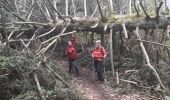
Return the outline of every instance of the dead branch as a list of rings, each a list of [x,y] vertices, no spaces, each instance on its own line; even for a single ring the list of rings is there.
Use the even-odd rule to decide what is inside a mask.
[[[32,22],[21,22],[17,21],[13,23],[16,24],[17,26],[17,24],[19,25],[22,24],[20,25],[24,24],[28,24],[37,25],[44,26],[48,26],[50,24],[44,23]]]
[[[63,32],[63,33],[55,36],[41,43],[44,44],[48,42],[53,40],[54,39],[58,38],[58,37],[67,35],[72,34],[77,31],[67,32],[69,33],[64,33],[64,29]]]
[[[153,71],[157,79],[157,80],[162,88],[165,90],[166,90],[165,86],[163,84],[157,72],[154,68],[150,63],[149,57],[144,46],[142,42],[140,40],[139,44],[143,53],[146,60],[146,63],[149,68]],[[135,34],[137,37],[137,39],[141,40],[139,33],[139,27],[136,27],[136,31]]]
[[[126,70],[125,73],[126,74],[130,72],[136,72],[140,70]]]
[[[97,4],[94,11],[91,15],[91,17],[93,17],[97,10],[98,6]]]
[[[28,9],[30,9],[30,7],[28,7],[25,5],[24,5],[18,1],[16,0],[16,3],[17,3],[22,6]],[[33,11],[37,14],[40,14],[35,10]],[[36,1],[38,0],[34,0]],[[15,5],[16,5],[17,4],[15,4]]]
[[[147,12],[146,11],[142,3],[142,2],[141,0],[140,5],[142,8],[146,16],[146,20],[147,20],[151,19]]]
[[[9,9],[8,7],[1,2],[0,3],[6,10],[10,12],[16,17],[22,21],[26,22],[24,21],[27,21],[21,17],[17,14]]]
[[[39,37],[40,38],[49,34],[55,30],[57,28],[55,27],[53,28],[49,31],[37,37]]]
[[[35,0],[34,3],[33,3],[29,12],[26,17],[26,20],[29,21],[33,11],[34,10]]]
[[[36,0],[36,4],[37,4],[39,8],[41,13],[44,15],[46,20],[49,21],[47,16],[42,8],[39,4],[39,2],[38,4]]]
[[[8,37],[8,42],[16,30],[14,29],[15,30],[11,31],[10,35]]]
[[[50,0],[48,0],[48,1],[53,9],[54,9],[57,14],[58,14],[59,18],[60,18],[65,21],[65,20],[58,11],[56,8],[55,10],[55,8],[52,4]]]
[[[46,97],[45,97],[40,85],[39,81],[37,77],[36,73],[34,73],[34,77],[36,84],[38,88],[38,90],[40,94],[42,99],[45,100],[46,100]]]
[[[60,81],[64,83],[65,86],[69,87],[69,84],[57,73],[50,67],[43,61],[42,64],[44,66],[50,70]]]
[[[168,47],[166,48],[170,49],[170,46],[168,45],[167,45],[160,43],[149,41],[145,40],[141,40],[137,39],[137,41],[146,42],[147,43],[151,43],[155,45],[159,45],[164,47]]]
[[[100,14],[102,19],[104,19],[104,18],[101,7],[99,1],[100,0],[96,0],[98,5]]]
[[[41,43],[41,45],[39,46],[38,53],[36,54],[45,53],[57,41],[57,38],[61,37],[61,36],[65,36],[66,35],[72,34],[77,31],[69,32],[69,33],[63,33],[63,34],[59,34],[59,35],[55,36]],[[41,48],[43,44],[47,43],[47,42],[52,41],[47,47],[42,49]],[[53,41],[52,40],[53,40]]]
[[[125,23],[122,23],[123,31],[124,35],[127,40],[128,36],[126,28]]]
[[[136,5],[135,0],[133,0],[135,10],[137,14],[137,16],[141,16],[139,14],[139,10],[138,12]]]
[[[117,70],[116,72],[116,81],[118,85],[119,83],[119,75]]]
[[[138,85],[138,83],[133,81],[125,80],[124,79],[120,79],[120,81],[126,82],[132,84]]]
[[[159,6],[156,8],[156,20],[158,23],[160,9],[162,7],[163,3],[164,2],[160,2]]]
[[[56,22],[56,20],[51,12],[49,7],[46,1],[44,0],[43,1],[49,13],[51,18],[52,18],[53,22]]]

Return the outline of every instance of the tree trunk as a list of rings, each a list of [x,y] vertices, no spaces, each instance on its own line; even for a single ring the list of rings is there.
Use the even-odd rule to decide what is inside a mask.
[[[165,12],[167,8],[167,0],[164,0],[165,4]]]
[[[114,68],[113,55],[113,39],[112,41],[113,37],[113,29],[111,29],[110,32],[110,52],[111,62],[111,66],[113,77],[116,75],[114,75],[115,71],[114,73]]]
[[[101,14],[101,18],[104,19],[103,13],[100,5],[99,0],[96,0],[98,5],[100,14]]]
[[[110,11],[112,15],[113,13],[113,2],[114,1],[110,0]]]
[[[129,0],[129,14],[130,16],[132,12],[131,3],[132,5],[132,0]]]
[[[65,7],[66,5],[65,11],[65,15],[68,16],[68,0],[65,0]]]
[[[87,15],[87,4],[86,0],[84,0],[84,13],[86,17]]]
[[[76,17],[76,9],[74,4],[74,0],[71,0],[73,9],[74,15],[73,13],[74,17]]]
[[[157,0],[154,1],[155,5],[155,13],[156,15],[157,7]]]

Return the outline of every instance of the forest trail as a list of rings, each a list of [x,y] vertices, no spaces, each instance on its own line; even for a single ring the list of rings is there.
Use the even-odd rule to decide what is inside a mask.
[[[80,91],[86,99],[84,100],[150,100],[149,98],[143,95],[137,94],[139,93],[129,94],[121,95],[117,92],[119,91],[110,87],[104,82],[105,83],[100,83],[97,81],[93,79],[92,75],[92,71],[89,70],[81,67],[80,69],[79,67],[80,76],[74,76],[74,77],[71,83],[72,84],[75,86],[76,90]],[[61,68],[60,69],[66,74],[68,74],[68,66],[67,62],[63,61],[59,61],[58,63],[57,61],[57,65],[60,65]]]

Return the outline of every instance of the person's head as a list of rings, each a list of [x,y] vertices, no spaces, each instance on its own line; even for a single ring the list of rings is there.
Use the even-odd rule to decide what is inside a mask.
[[[96,47],[100,47],[101,46],[101,42],[102,41],[98,40],[96,42]]]
[[[72,46],[72,42],[70,41],[68,41],[68,45],[71,46]]]

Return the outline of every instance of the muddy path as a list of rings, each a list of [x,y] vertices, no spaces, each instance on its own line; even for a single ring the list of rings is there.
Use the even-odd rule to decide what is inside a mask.
[[[141,95],[137,93],[121,95],[119,94],[117,89],[114,89],[108,86],[106,82],[102,82],[102,83],[96,80],[96,78],[94,79],[92,75],[93,75],[91,70],[80,67],[79,69],[80,75],[81,76],[76,76],[72,75],[73,77],[73,79],[71,83],[76,89],[77,90],[83,94],[83,95],[86,99],[87,100],[151,100],[150,98],[143,95]],[[61,70],[66,74],[68,74],[68,65],[66,61],[60,61],[56,63],[59,64],[60,64]]]

